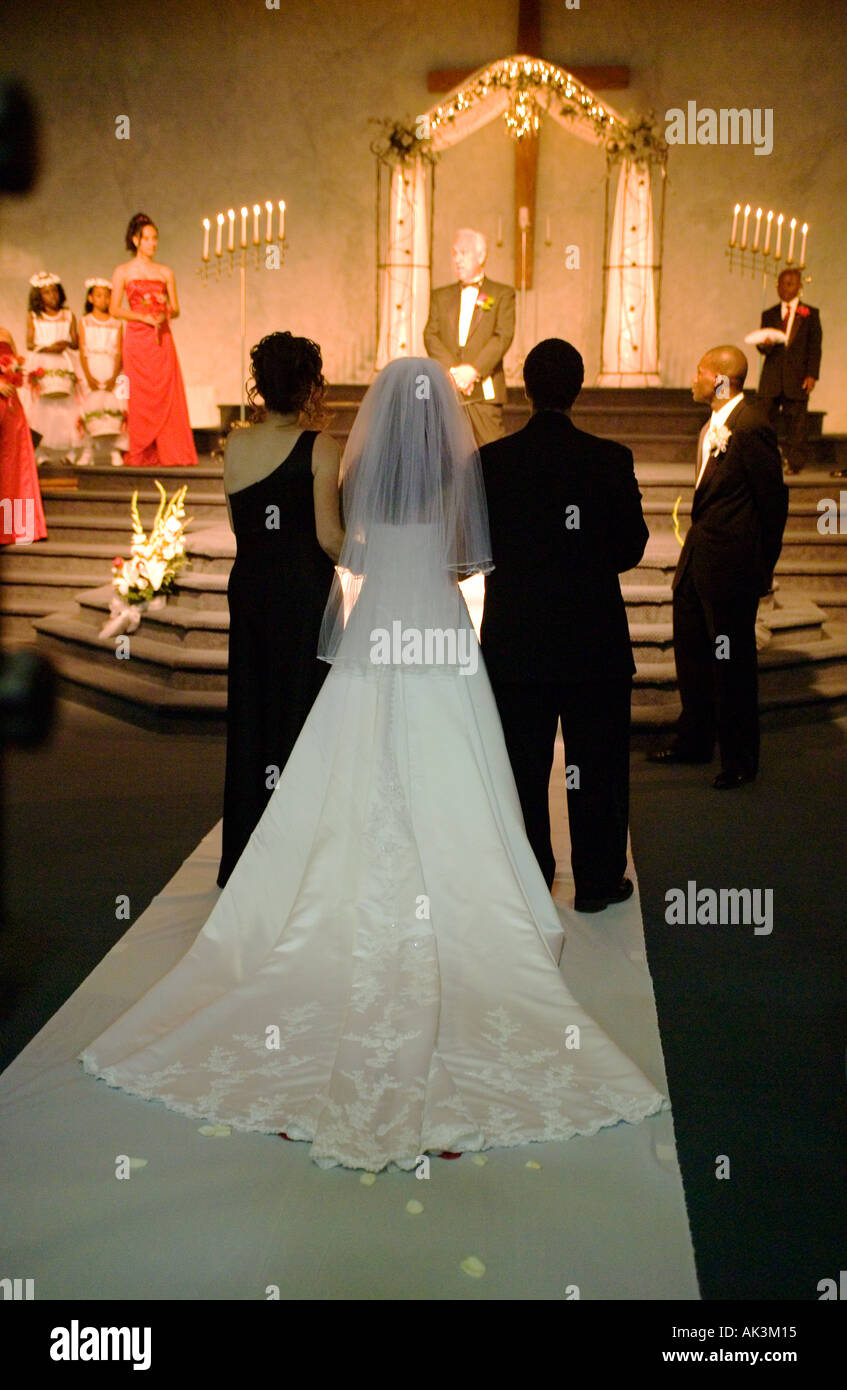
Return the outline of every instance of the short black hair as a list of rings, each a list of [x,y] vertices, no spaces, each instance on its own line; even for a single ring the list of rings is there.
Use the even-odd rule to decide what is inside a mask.
[[[569,410],[577,397],[584,382],[584,364],[580,353],[569,343],[559,338],[548,338],[535,345],[528,354],[524,362],[523,373],[526,393],[535,409],[552,409]]]

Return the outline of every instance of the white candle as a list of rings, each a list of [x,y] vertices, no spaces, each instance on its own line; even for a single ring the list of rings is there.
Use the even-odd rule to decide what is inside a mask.
[[[753,249],[754,251],[758,250],[760,238],[761,224],[762,215],[763,211],[761,207],[756,210],[756,221],[753,245]]]
[[[258,245],[260,241],[259,220],[261,209],[259,204],[253,204],[253,244]]]
[[[549,214],[546,215],[546,244],[550,245],[552,241],[551,228],[551,219]]]
[[[764,255],[768,255],[770,247],[772,229],[773,211],[769,210],[767,214],[766,223],[766,233],[763,251]]]
[[[279,223],[278,238],[280,241],[284,240],[284,226],[285,202],[281,198],[278,202],[279,214]]]
[[[738,221],[741,208],[741,204],[737,203],[734,208],[734,213],[729,247],[734,247],[736,243]]]
[[[806,260],[806,246],[808,230],[808,224],[804,223],[801,229],[802,237],[800,255],[800,264],[801,268],[805,266]]]
[[[215,252],[216,256],[222,256],[222,231],[224,220],[224,213],[217,213],[217,222],[216,245]]]
[[[502,216],[498,216],[497,229],[497,246],[502,245],[502,226],[503,228]]]
[[[266,242],[270,243],[272,240],[272,224],[273,204],[269,199],[265,204],[266,212]]]
[[[782,231],[784,216],[781,212],[777,219],[777,234],[774,258],[777,262],[781,255]]]
[[[790,235],[787,256],[787,262],[790,263],[793,259],[793,255],[797,222],[797,218],[792,218],[790,222]]]
[[[210,244],[210,220],[204,217],[203,222],[204,232],[202,258],[204,262],[209,260]]]
[[[240,210],[241,216],[241,231],[240,244],[242,248],[247,247],[247,227],[248,209],[246,206],[242,206]]]
[[[229,226],[228,227],[228,237],[227,248],[231,253],[234,249],[234,223],[235,213],[234,209],[230,208],[227,214]]]
[[[749,216],[752,207],[749,204],[745,206],[744,213],[744,218],[742,228],[742,233],[740,245],[741,249],[745,249],[747,245]]]

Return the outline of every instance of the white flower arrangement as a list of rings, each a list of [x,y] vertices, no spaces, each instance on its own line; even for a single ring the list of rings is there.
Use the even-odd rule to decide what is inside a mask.
[[[727,426],[722,424],[718,425],[711,424],[708,431],[707,438],[710,453],[722,454],[726,451],[731,435],[731,431]]]
[[[143,611],[163,608],[166,596],[174,590],[178,572],[187,561],[184,538],[186,485],[177,491],[169,501],[162,485],[154,480],[160,495],[160,503],[149,537],[142,526],[137,505],[137,490],[133,493],[131,505],[133,536],[131,543],[131,558],[114,557],[112,583],[115,591],[110,607],[110,618],[99,634],[103,638],[138,629]]]

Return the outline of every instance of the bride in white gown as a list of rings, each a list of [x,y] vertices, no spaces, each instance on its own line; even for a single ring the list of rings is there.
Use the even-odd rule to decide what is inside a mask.
[[[564,939],[558,913],[529,846],[492,693],[458,580],[492,568],[479,455],[444,370],[427,358],[389,363],[369,389],[342,459],[346,538],[318,649],[333,664],[259,824],[205,925],[185,957],[79,1055],[86,1070],[111,1085],[197,1118],[309,1142],[315,1163],[378,1171],[390,1165],[409,1170],[427,1151],[471,1151],[588,1135],[623,1120],[635,1123],[668,1105],[666,1100],[573,999],[558,969]]]

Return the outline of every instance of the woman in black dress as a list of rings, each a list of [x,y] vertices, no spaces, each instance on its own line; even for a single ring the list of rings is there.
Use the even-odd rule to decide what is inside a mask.
[[[238,545],[228,584],[230,618],[226,763],[222,858],[217,882],[223,887],[257,825],[330,667],[316,656],[320,628],[343,539],[338,492],[340,449],[330,435],[305,426],[320,418],[325,388],[320,350],[313,341],[280,331],[264,337],[251,351],[252,382],[248,394],[255,418],[249,427],[232,431],[225,446],[224,483],[230,519]]]

